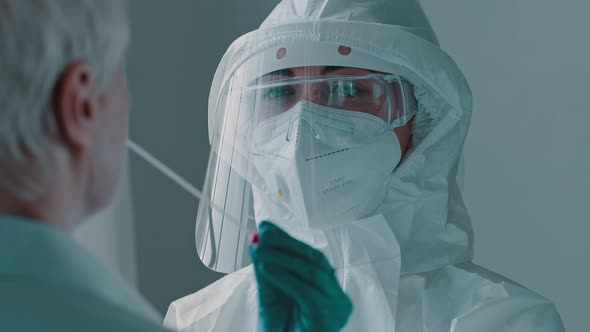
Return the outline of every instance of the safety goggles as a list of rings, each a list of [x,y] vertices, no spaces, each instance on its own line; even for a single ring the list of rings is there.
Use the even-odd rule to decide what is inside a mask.
[[[405,125],[415,113],[417,108],[412,89],[410,84],[397,75],[389,74],[371,74],[360,76],[332,75],[328,76],[296,77],[287,78],[283,76],[271,74],[263,77],[250,84],[245,90],[246,100],[255,113],[255,122],[259,123],[289,111],[300,101],[306,101],[332,109],[369,114],[382,120],[390,127],[397,127]]]

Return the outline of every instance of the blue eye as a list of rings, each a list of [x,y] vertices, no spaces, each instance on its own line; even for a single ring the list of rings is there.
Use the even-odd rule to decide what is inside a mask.
[[[290,88],[282,86],[284,87],[278,87],[268,88],[265,92],[264,90],[263,97],[264,99],[275,100],[287,96],[291,94]]]
[[[333,83],[330,87],[330,93],[335,94],[339,97],[357,97],[361,91],[356,83],[351,81],[339,81]]]

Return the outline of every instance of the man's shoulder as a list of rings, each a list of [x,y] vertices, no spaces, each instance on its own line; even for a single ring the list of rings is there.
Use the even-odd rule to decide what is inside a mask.
[[[126,331],[167,331],[160,322],[156,322],[128,311],[94,294],[57,285],[46,284],[32,280],[15,280],[11,281],[0,281],[0,306],[0,328],[12,331]]]

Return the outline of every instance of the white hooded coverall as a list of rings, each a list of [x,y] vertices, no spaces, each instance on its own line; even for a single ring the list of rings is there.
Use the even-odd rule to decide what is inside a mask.
[[[342,286],[354,303],[354,311],[344,331],[451,332],[544,332],[564,331],[560,316],[550,301],[503,277],[472,263],[473,236],[469,218],[457,182],[457,170],[472,111],[472,95],[462,73],[448,55],[440,49],[435,35],[417,0],[285,0],[280,3],[258,30],[245,35],[234,42],[222,60],[213,83],[209,110],[210,131],[216,110],[215,97],[232,67],[259,51],[305,41],[346,46],[378,58],[396,68],[395,73],[412,82],[419,109],[413,124],[414,147],[393,174],[386,197],[374,215],[366,219],[337,226],[321,236],[287,231],[321,250],[335,267]],[[171,303],[165,322],[166,326],[184,331],[256,331],[258,318],[256,281],[251,266],[228,275],[206,288]]]

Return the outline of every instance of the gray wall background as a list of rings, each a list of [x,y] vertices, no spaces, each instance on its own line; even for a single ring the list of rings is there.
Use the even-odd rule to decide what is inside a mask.
[[[577,332],[588,331],[588,315],[590,308],[590,240],[590,149],[587,145],[590,141],[590,107],[587,99],[590,94],[590,38],[590,21],[585,17],[590,11],[590,2],[581,0],[552,1],[548,0],[524,0],[516,1],[422,0],[423,4],[439,36],[441,44],[457,62],[465,73],[473,91],[475,107],[465,150],[465,197],[475,228],[475,261],[518,282],[555,301],[569,331]]]
[[[476,232],[476,262],[507,276],[555,301],[569,331],[587,331],[586,317],[590,302],[590,261],[586,256],[590,251],[590,212],[590,151],[588,147],[590,115],[586,96],[590,95],[590,42],[588,38],[590,2],[583,0],[552,1],[548,0],[492,1],[455,0],[422,0],[423,5],[433,24],[443,47],[463,69],[471,85],[475,99],[475,111],[465,151],[465,196]],[[131,126],[131,137],[198,187],[203,183],[208,158],[207,103],[210,83],[219,60],[230,43],[238,36],[257,27],[277,1],[273,0],[170,1],[142,0],[133,2],[131,16],[134,31],[129,66],[130,87],[134,97]],[[137,275],[139,289],[163,314],[171,301],[200,289],[221,276],[204,268],[196,256],[194,245],[194,224],[198,202],[135,156],[130,156],[130,166],[134,207]]]

